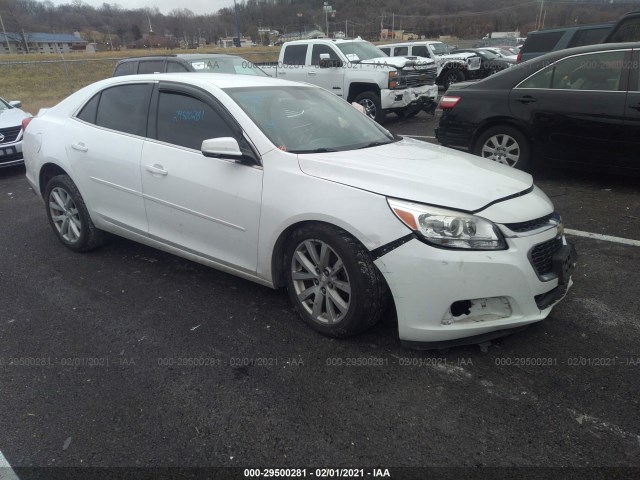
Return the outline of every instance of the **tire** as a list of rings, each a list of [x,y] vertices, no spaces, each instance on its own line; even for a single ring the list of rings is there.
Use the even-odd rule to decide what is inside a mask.
[[[294,231],[287,241],[285,249],[285,270],[287,289],[292,302],[304,322],[324,335],[341,338],[352,336],[369,328],[379,321],[383,315],[389,302],[390,293],[382,275],[371,259],[365,248],[355,239],[342,229],[325,224],[309,224]]]
[[[354,102],[358,103],[364,107],[368,116],[373,119],[380,124],[384,123],[385,115],[382,109],[380,97],[376,93],[369,91],[362,93],[355,97]]]
[[[54,232],[63,245],[72,250],[78,252],[88,251],[102,245],[106,239],[106,233],[96,228],[89,215],[83,199],[77,187],[68,175],[58,175],[50,180],[45,189],[45,202],[47,206],[47,217]]]
[[[465,80],[464,74],[460,71],[455,69],[451,69],[445,71],[442,75],[442,83],[445,93],[449,88],[451,84],[461,82]]]
[[[500,125],[488,129],[479,136],[475,144],[473,151],[474,154],[503,164],[508,166],[522,170],[528,170],[530,166],[530,148],[529,143],[525,136],[516,128],[506,125]]]

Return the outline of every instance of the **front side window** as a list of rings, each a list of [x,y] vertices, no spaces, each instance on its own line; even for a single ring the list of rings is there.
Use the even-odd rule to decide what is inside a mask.
[[[555,64],[552,86],[555,89],[586,90],[611,91],[618,91],[624,64],[625,51],[617,51],[613,52],[601,52],[567,58],[560,61]]]
[[[330,46],[322,44],[313,45],[311,65],[318,66],[320,62],[320,54],[330,54],[330,61],[335,61],[339,60],[339,59],[334,50]]]
[[[236,56],[215,56],[211,55],[202,57],[192,58],[188,60],[196,72],[201,73],[215,73],[236,74],[262,76],[268,76],[265,72],[251,62]]]
[[[283,64],[288,65],[292,65],[301,66],[305,65],[307,50],[307,44],[303,45],[290,45],[285,48],[283,60]]]
[[[145,136],[148,117],[148,110],[152,84],[131,84],[129,85],[121,85],[102,90],[98,104],[95,125],[139,136]]]
[[[412,51],[412,55],[417,56],[425,57],[429,57],[429,55],[427,47],[423,45],[419,45],[417,46],[413,46]]]
[[[177,92],[161,91],[159,97],[157,115],[157,139],[164,142],[200,151],[203,140],[221,137],[236,137],[228,125],[210,105],[197,98]]]
[[[183,65],[177,62],[171,61],[170,60],[167,64],[167,73],[179,73],[188,72],[189,70]]]
[[[381,47],[380,50],[385,54],[388,56],[390,56],[390,48],[388,47]]]
[[[404,56],[408,55],[408,47],[397,47],[395,50],[395,56]]]

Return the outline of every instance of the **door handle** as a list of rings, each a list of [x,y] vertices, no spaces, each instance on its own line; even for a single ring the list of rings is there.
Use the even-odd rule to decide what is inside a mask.
[[[534,103],[537,101],[534,97],[530,96],[526,95],[528,96],[524,96],[517,99],[515,100],[521,103],[526,105],[530,103]]]
[[[146,170],[154,174],[158,174],[160,175],[165,176],[169,173],[161,166],[163,165],[154,164],[156,165],[146,165]]]
[[[309,73],[307,74],[314,75],[316,74],[316,71],[314,70],[312,70],[307,72]]]
[[[81,142],[71,145],[72,150],[73,149],[82,152],[87,152],[88,150],[88,148]]]

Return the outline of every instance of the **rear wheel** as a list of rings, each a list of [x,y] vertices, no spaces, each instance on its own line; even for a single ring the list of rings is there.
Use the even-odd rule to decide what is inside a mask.
[[[287,286],[290,298],[304,322],[323,334],[336,337],[347,337],[363,331],[378,322],[388,305],[389,293],[382,275],[372,261],[368,253],[360,243],[343,230],[326,224],[311,224],[296,230],[288,240],[285,252],[285,261]]]
[[[365,108],[365,112],[369,117],[373,119],[377,122],[381,124],[384,122],[385,114],[382,109],[380,97],[375,92],[367,91],[369,92],[364,92],[355,97],[354,101],[361,105]]]
[[[475,145],[474,154],[520,170],[528,170],[530,163],[530,149],[528,141],[520,131],[508,125],[502,125],[490,128],[480,135]]]
[[[45,198],[47,205],[47,214],[49,222],[59,240],[68,248],[75,251],[87,251],[97,247],[104,243],[106,234],[95,227],[89,215],[83,199],[75,184],[68,175],[58,175],[50,180],[45,189]]]

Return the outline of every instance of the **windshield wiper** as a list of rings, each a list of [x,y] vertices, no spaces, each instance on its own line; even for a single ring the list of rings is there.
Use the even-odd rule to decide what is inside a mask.
[[[373,141],[361,147],[356,148],[358,149],[362,149],[374,147],[379,146],[386,145],[390,143],[393,143],[393,141],[384,141],[386,142],[378,141]]]
[[[319,153],[336,152],[340,150],[332,148],[320,147],[322,148],[318,148],[310,150],[290,150],[289,153],[301,154],[312,153]]]

